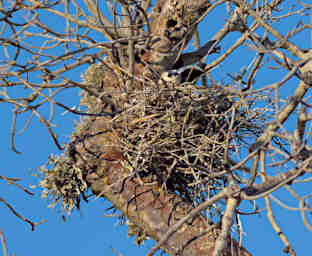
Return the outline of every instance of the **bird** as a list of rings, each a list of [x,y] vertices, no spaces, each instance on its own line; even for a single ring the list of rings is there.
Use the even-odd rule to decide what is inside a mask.
[[[190,83],[196,82],[199,77],[205,73],[204,66],[205,68],[205,64],[203,64],[203,69],[197,66],[190,66],[182,68],[178,71],[181,73],[181,83],[189,82]]]
[[[201,75],[205,73],[206,72],[202,69],[198,67],[194,66],[188,66],[176,70],[176,69],[166,71],[162,72],[162,73],[159,80],[160,82],[169,86],[171,86],[181,84],[188,82],[192,83],[196,81]]]
[[[182,79],[181,73],[180,73],[176,70],[170,70],[168,71],[164,71],[161,75],[159,81],[160,84],[163,84],[168,86],[171,87],[175,85],[177,85],[181,83],[181,77]]]

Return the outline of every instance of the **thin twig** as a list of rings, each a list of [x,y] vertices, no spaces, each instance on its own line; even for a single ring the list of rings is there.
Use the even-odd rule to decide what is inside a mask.
[[[4,256],[8,256],[8,252],[6,243],[3,231],[0,229],[0,236],[1,242],[3,249],[3,254]]]
[[[31,225],[31,230],[34,231],[36,226],[41,224],[45,222],[47,221],[44,219],[41,221],[36,223],[29,220],[30,219],[25,218],[19,214],[19,213],[15,211],[13,207],[3,199],[0,196],[0,202],[7,206],[12,213],[17,217],[23,221]]]

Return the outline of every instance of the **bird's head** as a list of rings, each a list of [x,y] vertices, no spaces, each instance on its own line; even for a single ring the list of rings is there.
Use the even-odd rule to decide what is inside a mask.
[[[159,81],[161,82],[159,83],[164,83],[168,85],[175,85],[181,83],[181,73],[175,70],[169,70],[171,71],[166,71],[162,73]]]

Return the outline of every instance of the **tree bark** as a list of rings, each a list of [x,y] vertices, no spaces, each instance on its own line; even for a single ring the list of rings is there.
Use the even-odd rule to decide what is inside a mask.
[[[166,233],[170,227],[175,224],[178,220],[187,215],[193,207],[188,203],[180,199],[176,194],[170,193],[165,193],[160,186],[156,184],[148,185],[143,184],[136,178],[128,178],[133,174],[120,163],[124,160],[119,148],[117,136],[115,132],[105,132],[97,136],[91,136],[82,143],[77,144],[76,149],[78,153],[83,160],[79,163],[83,165],[87,162],[94,165],[95,160],[90,151],[96,149],[96,154],[101,153],[98,157],[96,172],[88,175],[87,179],[91,186],[92,192],[96,195],[101,196],[109,200],[115,208],[119,210],[146,233],[146,235],[152,237],[155,241],[159,241]],[[197,216],[195,219],[191,220],[168,239],[167,243],[163,244],[162,249],[171,255],[212,255],[216,238],[220,228],[214,228],[205,234],[205,231],[210,229],[211,225],[207,220],[201,216]],[[95,134],[108,130],[110,119],[99,117],[94,120],[85,135]],[[228,250],[225,255],[250,255],[245,249],[241,248],[235,240],[231,239],[229,243]],[[145,177],[144,183],[149,181],[150,177]]]
[[[183,200],[176,194],[167,192],[157,183],[148,184],[154,179],[150,176],[139,178],[135,175],[135,171],[125,168],[125,163],[120,144],[121,137],[119,127],[113,126],[110,117],[85,118],[79,137],[79,143],[74,139],[75,150],[78,154],[77,163],[83,169],[92,167],[94,171],[87,176],[87,180],[92,190],[95,195],[105,197],[133,223],[141,229],[147,236],[151,237],[158,242],[174,224],[189,213],[195,207]],[[151,68],[160,73],[173,67],[192,36],[198,20],[210,6],[208,0],[193,1],[159,0],[150,14],[151,21],[150,27],[152,39],[150,48],[141,56],[141,60]],[[162,245],[162,249],[171,255],[212,255],[216,239],[220,231],[220,225],[214,225],[201,215],[191,220],[176,232]],[[119,109],[125,107],[125,102],[113,96],[123,94],[125,89],[120,86],[120,72],[116,72],[116,67],[113,58],[107,58],[105,62],[110,68],[103,66],[104,73],[103,78],[104,91],[109,93]],[[227,250],[223,255],[250,255],[245,249],[241,248],[235,240],[230,237]],[[128,75],[131,74],[129,67],[131,47],[127,49],[126,58],[122,59],[121,67],[128,70]],[[135,76],[144,77],[145,67],[136,62],[133,71]],[[94,102],[88,101],[87,106],[94,109]],[[142,89],[142,84],[134,83],[136,89]],[[120,56],[126,52],[119,49]],[[204,55],[200,52],[200,58]]]

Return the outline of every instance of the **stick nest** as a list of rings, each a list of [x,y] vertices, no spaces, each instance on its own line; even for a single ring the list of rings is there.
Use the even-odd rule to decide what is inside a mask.
[[[91,66],[86,75],[85,80],[88,85],[92,84],[97,91],[117,104],[115,110],[119,113],[110,119],[106,116],[110,133],[115,128],[118,140],[116,146],[120,148],[125,159],[122,164],[132,172],[131,176],[139,178],[143,182],[158,182],[165,192],[172,192],[193,203],[199,203],[207,198],[207,195],[212,196],[227,186],[227,177],[231,172],[233,152],[241,152],[248,149],[248,142],[254,141],[260,132],[267,115],[255,108],[254,104],[260,101],[259,97],[251,96],[244,96],[229,86],[220,86],[214,85],[208,88],[199,87],[193,83],[175,84],[168,84],[163,81],[151,81],[143,86],[137,86],[135,90],[128,90],[116,96],[117,88],[105,87],[114,81],[119,84],[119,80],[113,79],[111,75],[106,76],[106,72],[102,72],[102,66]],[[46,167],[40,170],[44,175],[41,185],[44,189],[44,196],[50,195],[54,198],[53,207],[57,201],[62,200],[62,207],[69,213],[73,207],[79,207],[80,198],[84,196],[88,186],[84,178],[96,167],[91,170],[78,168],[68,151],[63,157],[55,158],[53,172]],[[88,113],[100,113],[108,110],[107,104],[103,104],[100,99],[86,91],[82,100],[82,104],[88,106]],[[87,117],[79,128],[73,143],[84,140],[90,132],[89,128],[96,117]],[[94,81],[94,77],[103,82]]]
[[[127,159],[127,167],[131,169],[141,177],[153,175],[154,179],[162,185],[164,189],[177,193],[185,199],[193,201],[204,191],[213,194],[227,185],[226,177],[230,171],[231,163],[228,158],[234,150],[243,145],[243,139],[251,135],[256,136],[260,129],[255,124],[258,116],[250,113],[249,106],[253,103],[238,103],[238,97],[230,94],[225,88],[216,87],[205,89],[189,83],[169,85],[164,83],[157,83],[142,91],[137,91],[130,96],[130,102],[125,111],[117,119],[123,123],[121,144],[123,153]]]

